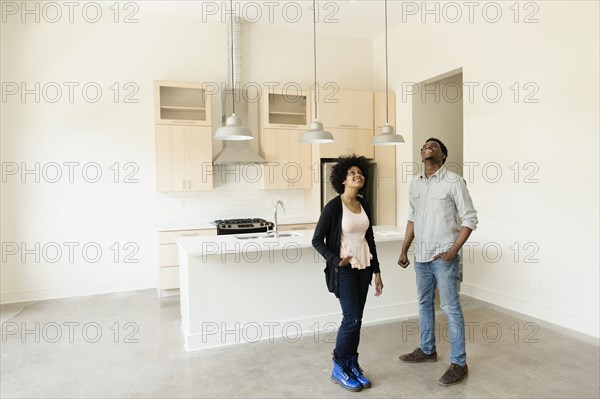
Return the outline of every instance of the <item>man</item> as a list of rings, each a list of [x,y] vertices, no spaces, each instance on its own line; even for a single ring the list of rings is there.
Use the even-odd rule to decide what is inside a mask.
[[[435,322],[434,299],[436,286],[439,290],[441,307],[448,319],[448,327],[450,342],[450,366],[438,381],[442,385],[452,385],[460,382],[469,374],[466,360],[464,322],[458,291],[459,251],[476,227],[478,219],[463,178],[443,167],[448,155],[447,147],[438,139],[430,137],[420,151],[423,164],[423,171],[411,181],[409,198],[410,205],[405,236],[398,264],[404,268],[410,264],[407,253],[411,243],[415,240],[415,268],[419,309],[420,331],[420,347],[410,353],[400,356],[400,360],[407,362],[435,362],[437,358],[434,330]]]

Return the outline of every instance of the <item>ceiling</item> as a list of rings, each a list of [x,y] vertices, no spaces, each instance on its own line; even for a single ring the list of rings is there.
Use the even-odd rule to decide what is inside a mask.
[[[325,33],[358,38],[371,39],[383,34],[385,30],[384,0],[319,0],[317,4],[318,16],[317,33]],[[234,10],[248,23],[256,23],[275,27],[313,32],[313,23],[312,0],[280,0],[276,1],[262,0],[253,1],[245,0],[237,0],[232,2]],[[229,1],[199,0],[181,1],[144,1],[139,3],[142,10],[158,14],[180,15],[200,18],[203,21],[226,22],[226,18],[230,11]],[[388,30],[397,25],[401,22],[401,1],[391,0],[388,3]]]

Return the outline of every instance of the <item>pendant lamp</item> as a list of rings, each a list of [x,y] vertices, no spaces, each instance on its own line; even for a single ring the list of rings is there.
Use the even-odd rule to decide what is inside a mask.
[[[230,0],[231,18],[230,16],[231,36],[230,40],[231,48],[231,74],[232,104],[233,108],[231,116],[227,117],[225,126],[218,128],[215,134],[215,139],[236,141],[245,140],[250,140],[254,138],[249,128],[242,125],[241,119],[235,115],[235,90],[234,75],[235,77],[234,64],[233,27],[234,10],[233,12],[233,1]]]
[[[404,142],[403,138],[400,134],[396,134],[393,126],[389,125],[389,106],[388,79],[388,48],[387,9],[387,0],[385,0],[385,38],[386,70],[386,125],[382,129],[380,134],[373,137],[372,141],[372,145],[376,146],[385,145],[396,145]]]
[[[333,137],[331,133],[323,129],[323,124],[317,120],[317,101],[318,95],[317,76],[316,43],[316,5],[315,0],[313,0],[313,33],[314,67],[314,86],[315,90],[314,97],[314,119],[311,123],[308,131],[304,132],[300,137],[300,142],[303,143],[315,144],[322,143],[330,143],[334,141]]]

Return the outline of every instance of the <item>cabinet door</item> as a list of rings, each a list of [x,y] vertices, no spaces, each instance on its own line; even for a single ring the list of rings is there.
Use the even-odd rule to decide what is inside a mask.
[[[373,136],[372,129],[346,129],[330,128],[329,130],[332,134],[335,142],[326,144],[321,144],[321,158],[336,158],[342,155],[349,155],[353,154],[365,156],[367,158],[374,158],[374,150],[371,141]]]
[[[206,172],[211,170],[212,160],[212,133],[210,127],[201,127],[191,126],[189,127],[184,127],[185,131],[185,162],[186,190],[191,191],[211,190],[213,186],[212,174]]]
[[[156,168],[157,190],[162,192],[175,191],[183,191],[186,187],[185,164],[185,156],[184,152],[185,146],[185,128],[180,126],[160,125],[156,125]]]
[[[288,129],[298,129],[304,131],[308,129],[309,125],[311,108],[310,104],[311,100],[310,93],[302,91],[300,92],[292,89],[287,91],[277,90],[270,93],[264,92],[261,101],[261,128]]]
[[[212,161],[211,129],[209,127],[168,125],[156,125],[156,162],[157,190],[163,192],[176,191],[203,190],[212,189],[212,176],[206,176],[206,168]]]
[[[203,236],[216,235],[216,229],[201,229],[199,230],[173,231],[163,232],[159,232],[158,236],[159,250],[159,295],[162,296],[162,290],[172,289],[176,289],[180,287],[179,280],[179,268],[178,247],[174,240],[175,237],[194,236]]]
[[[319,117],[324,126],[331,128],[335,127],[344,128],[367,129],[372,129],[373,125],[373,92],[369,91],[347,90],[341,89],[337,92],[322,98],[318,105],[319,109]]]
[[[340,156],[348,153],[349,144],[348,141],[348,133],[347,129],[335,128],[328,128],[327,130],[331,132],[334,139],[334,143],[320,144],[320,154],[321,158],[336,158]]]
[[[264,168],[263,188],[268,189],[308,189],[312,187],[312,182],[310,170],[312,159],[312,146],[301,144],[299,140],[300,136],[303,132],[299,130],[283,129],[263,129],[261,143],[263,155],[267,163]]]
[[[381,129],[385,126],[386,122],[386,92],[374,92],[374,132],[376,135],[380,133]],[[393,92],[389,92],[389,124],[396,127],[395,108],[395,95]]]
[[[268,189],[288,189],[288,183],[284,178],[284,170],[286,165],[289,160],[289,153],[288,146],[289,142],[288,137],[290,130],[272,129],[263,129],[261,144],[263,151],[263,156],[268,163],[264,165],[263,188]]]
[[[348,139],[348,148],[347,153],[352,154],[361,155],[367,158],[374,158],[374,148],[372,144],[371,144],[373,136],[373,129],[348,129],[347,133]]]
[[[179,266],[174,266],[172,267],[167,267],[159,269],[159,289],[162,290],[172,289],[176,289],[180,287],[179,280]]]
[[[289,151],[289,160],[290,164],[286,173],[288,177],[290,189],[308,189],[312,188],[312,175],[311,171],[312,163],[312,145],[300,144],[300,137],[303,132],[296,130],[289,132],[289,143],[288,147]]]
[[[162,124],[187,125],[194,125],[211,126],[211,109],[212,97],[206,89],[205,85],[201,83],[166,81],[155,81],[154,85],[155,95],[155,124]]]

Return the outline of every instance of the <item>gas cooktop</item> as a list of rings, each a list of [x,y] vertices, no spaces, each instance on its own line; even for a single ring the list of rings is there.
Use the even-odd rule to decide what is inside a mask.
[[[228,219],[216,220],[211,223],[217,226],[217,234],[234,234],[247,233],[266,232],[268,229],[273,227],[273,223],[267,221],[261,218],[241,218],[237,219]]]

